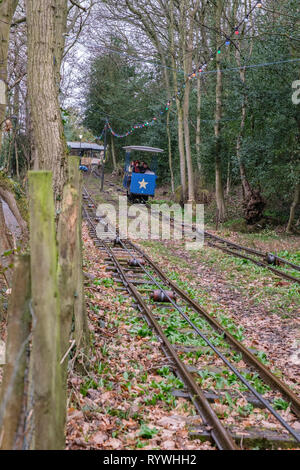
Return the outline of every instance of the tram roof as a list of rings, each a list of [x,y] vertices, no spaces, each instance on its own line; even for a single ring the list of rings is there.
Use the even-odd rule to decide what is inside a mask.
[[[122,147],[127,151],[129,151],[133,150],[149,152],[154,153],[161,153],[165,150],[163,150],[159,148],[150,147],[146,146],[124,146],[126,147]]]
[[[68,147],[69,147],[72,149],[93,150],[98,151],[103,151],[104,149],[104,147],[94,143],[74,142],[67,142]]]

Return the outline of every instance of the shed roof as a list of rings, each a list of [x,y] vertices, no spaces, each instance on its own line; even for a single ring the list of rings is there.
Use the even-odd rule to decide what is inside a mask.
[[[165,150],[163,150],[159,148],[150,147],[146,146],[124,146],[126,147],[122,147],[127,151],[129,151],[133,150],[149,152],[156,153],[161,153]]]
[[[74,142],[67,142],[68,147],[69,147],[72,149],[78,149],[89,150],[102,151],[104,150],[104,146],[101,146],[94,143]]]

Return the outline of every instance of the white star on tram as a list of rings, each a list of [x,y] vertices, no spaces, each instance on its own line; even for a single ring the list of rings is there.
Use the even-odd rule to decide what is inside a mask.
[[[146,185],[149,183],[145,181],[143,177],[143,180],[138,182],[140,186],[140,189],[145,188],[143,189],[147,189],[146,186]]]

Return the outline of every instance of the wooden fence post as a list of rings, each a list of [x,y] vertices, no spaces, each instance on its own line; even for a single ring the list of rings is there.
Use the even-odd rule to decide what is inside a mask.
[[[87,352],[89,345],[89,333],[87,317],[85,305],[84,295],[83,272],[83,261],[82,238],[82,214],[81,210],[82,204],[82,174],[78,172],[78,179],[79,209],[79,220],[77,232],[77,245],[76,250],[77,252],[75,260],[75,269],[77,276],[76,296],[74,309],[75,319],[75,337],[77,349],[81,348],[85,352]]]
[[[57,256],[53,193],[52,186],[52,173],[45,171],[30,171],[29,176],[29,202],[30,224],[31,274],[33,312],[35,325],[33,333],[32,350],[31,354],[34,390],[34,449],[43,450],[63,449],[65,444],[64,437],[64,430],[60,427],[61,419],[60,415],[62,395],[60,361],[61,356],[60,345],[59,314],[60,308],[57,281]]]
[[[80,214],[81,212],[79,180],[78,157],[68,157],[68,163],[69,177],[68,182],[64,188],[62,205],[62,209],[59,220],[57,237],[58,245],[58,284],[60,295],[60,317],[61,333],[60,340],[62,357],[61,362],[62,383],[63,395],[61,415],[63,428],[65,429],[67,396],[67,378],[68,352],[72,322],[75,312],[78,272],[77,274],[78,240],[78,226],[81,221]]]
[[[21,255],[15,257],[12,291],[9,302],[8,313],[8,332],[6,346],[6,362],[1,392],[0,413],[1,430],[0,437],[0,446],[1,450],[13,450],[18,448],[18,438],[17,434],[20,422],[24,400],[24,379],[27,361],[27,348],[29,341],[31,322],[31,317],[29,303],[31,298],[30,277],[30,259],[29,255]]]

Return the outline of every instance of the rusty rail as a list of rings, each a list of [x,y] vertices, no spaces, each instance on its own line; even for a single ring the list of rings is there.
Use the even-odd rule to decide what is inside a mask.
[[[278,391],[289,401],[295,414],[300,418],[300,401],[287,386],[276,377],[259,360],[228,332],[196,302],[192,299],[174,283],[169,279],[165,275],[157,265],[138,247],[132,241],[125,241],[131,248],[131,250],[127,247],[124,241],[118,238],[118,243],[137,264],[142,272],[159,288],[172,304],[196,332],[212,349],[258,399],[288,431],[292,435],[296,441],[300,442],[300,437],[296,431],[275,411],[268,401],[263,398],[248,382],[240,373],[210,342],[193,323],[177,304],[169,296],[165,288],[162,288],[158,283],[142,264],[138,261],[136,255],[139,254],[154,270],[166,287],[171,287],[194,311],[203,316],[214,329],[223,333],[228,343],[241,353],[246,363],[257,370],[262,378],[270,385],[273,390]],[[219,420],[215,421],[215,414],[206,399],[201,390],[194,380],[184,364],[179,358],[175,350],[171,345],[149,308],[134,285],[129,280],[125,271],[122,267],[109,246],[101,239],[102,245],[114,264],[124,285],[136,300],[158,335],[161,339],[168,353],[172,358],[181,376],[191,392],[191,396],[194,403],[203,418],[213,427],[215,434],[214,440],[219,448],[231,448],[233,441],[229,434],[223,427]],[[87,210],[84,208],[89,223],[96,236],[96,231],[95,226],[89,215]],[[87,190],[85,195],[94,203]]]

